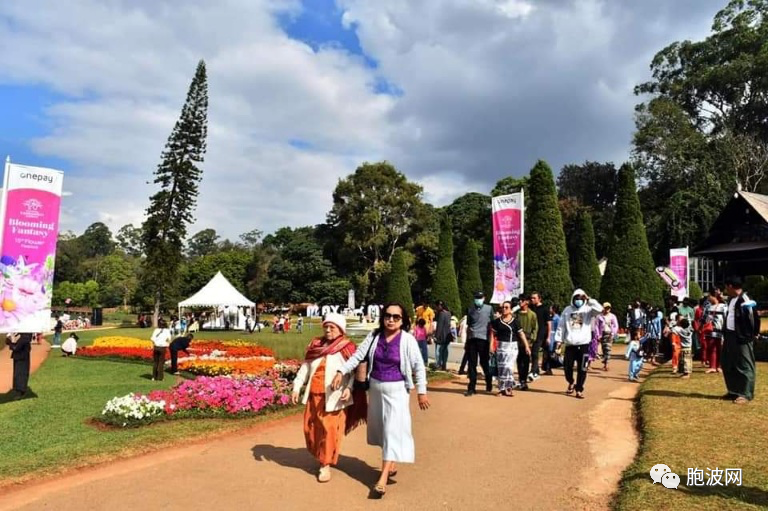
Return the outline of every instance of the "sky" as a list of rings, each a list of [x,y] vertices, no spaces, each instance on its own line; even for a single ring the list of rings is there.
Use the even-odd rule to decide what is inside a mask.
[[[622,163],[630,157],[634,107],[641,99],[633,95],[633,86],[650,79],[649,65],[655,53],[676,40],[701,40],[710,33],[712,18],[727,0],[386,0],[184,0],[3,0],[0,4],[0,155],[20,164],[56,168],[65,172],[61,228],[80,233],[93,222],[104,222],[115,232],[125,224],[140,225],[155,186],[150,184],[164,146],[181,109],[198,60],[206,60],[209,87],[208,144],[193,233],[210,227],[229,239],[257,228],[268,234],[283,226],[297,227],[325,222],[336,184],[364,162],[386,160],[423,187],[425,200],[439,207],[470,191],[488,193],[499,178],[525,175],[539,158],[548,161],[556,175],[563,165],[589,160]]]

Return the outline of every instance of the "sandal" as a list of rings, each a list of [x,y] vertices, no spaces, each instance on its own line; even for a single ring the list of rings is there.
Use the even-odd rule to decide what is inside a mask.
[[[373,489],[373,493],[375,497],[382,498],[386,493],[386,486],[380,484],[376,484]]]
[[[391,470],[388,475],[389,478],[395,477],[396,476],[398,472],[396,468],[395,470]]]
[[[575,397],[579,399],[584,399],[585,396],[584,396],[582,392],[576,392]]]
[[[566,394],[570,395],[574,393],[574,385],[572,384],[570,384],[567,389]]]

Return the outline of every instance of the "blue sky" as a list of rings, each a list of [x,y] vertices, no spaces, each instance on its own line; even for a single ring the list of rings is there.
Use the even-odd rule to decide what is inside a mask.
[[[280,227],[323,223],[337,182],[365,161],[387,160],[423,187],[425,200],[439,207],[470,191],[488,192],[499,178],[524,175],[540,157],[548,161],[556,174],[563,165],[587,160],[623,162],[630,157],[635,85],[649,78],[648,66],[654,54],[672,41],[706,37],[714,15],[726,0],[576,0],[569,2],[546,0],[437,0],[430,2],[355,0],[230,0],[180,3],[169,0],[134,0],[103,3],[96,0],[36,0],[36,10],[25,0],[0,1],[0,26],[5,38],[0,50],[0,155],[18,163],[57,168],[66,171],[62,226],[80,233],[94,221],[105,222],[114,232],[127,223],[140,224],[153,188],[148,184],[179,111],[198,58],[207,61],[209,82],[209,140],[196,217],[190,233],[211,227],[230,239],[257,227],[268,234]]]

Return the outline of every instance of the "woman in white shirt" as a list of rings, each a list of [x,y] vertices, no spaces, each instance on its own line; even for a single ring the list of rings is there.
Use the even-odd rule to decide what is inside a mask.
[[[151,336],[151,340],[154,346],[153,353],[152,381],[158,380],[162,381],[164,377],[164,367],[165,357],[171,338],[171,333],[167,326],[166,322],[161,318],[158,322],[158,327],[153,332]]]

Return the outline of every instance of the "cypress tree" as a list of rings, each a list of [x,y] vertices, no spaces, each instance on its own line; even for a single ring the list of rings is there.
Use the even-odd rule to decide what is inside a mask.
[[[143,225],[142,243],[146,256],[143,266],[141,287],[153,296],[154,306],[153,322],[156,326],[162,303],[178,286],[179,270],[183,261],[182,249],[189,224],[194,221],[193,213],[195,209],[199,183],[202,178],[202,170],[199,166],[204,160],[206,149],[208,100],[206,66],[202,59],[198,65],[179,118],[168,139],[155,175],[154,184],[160,185],[160,190],[151,197],[146,219]]]
[[[454,254],[451,223],[450,218],[446,215],[442,216],[440,226],[441,224],[438,248],[438,259],[432,289],[432,297],[436,300],[442,300],[450,311],[455,314],[460,311],[461,303],[459,296],[459,291],[453,259]]]
[[[588,212],[584,211],[579,214],[577,221],[577,227],[574,234],[575,238],[573,242],[574,251],[572,260],[573,262],[571,275],[574,287],[584,289],[589,296],[596,297],[599,295],[601,278],[596,255],[594,230],[591,216]]]
[[[570,267],[561,215],[559,209],[554,179],[550,166],[540,159],[531,171],[527,187],[525,222],[524,287],[526,292],[539,291],[545,300],[561,305],[567,305],[570,301],[573,290],[570,274]]]
[[[614,220],[612,241],[608,250],[608,258],[605,273],[602,279],[600,294],[601,299],[611,303],[615,311],[623,312],[630,303],[636,298],[661,307],[663,281],[657,276],[648,243],[640,204],[637,194],[634,170],[630,164],[625,164],[619,169],[616,209]],[[624,321],[623,314],[618,314],[620,321]]]
[[[704,294],[699,284],[695,281],[691,280],[689,284],[689,288],[688,289],[689,293],[689,297],[697,301],[700,301]]]
[[[479,290],[483,289],[480,273],[478,251],[477,245],[474,240],[470,240],[464,244],[459,253],[459,267],[458,276],[459,292],[461,307],[461,312],[455,311],[458,317],[473,305],[474,293]]]
[[[414,307],[408,275],[408,271],[405,260],[405,255],[402,249],[397,249],[394,253],[392,259],[390,272],[388,278],[385,298],[385,302],[397,302],[403,305],[410,316],[413,316]]]

